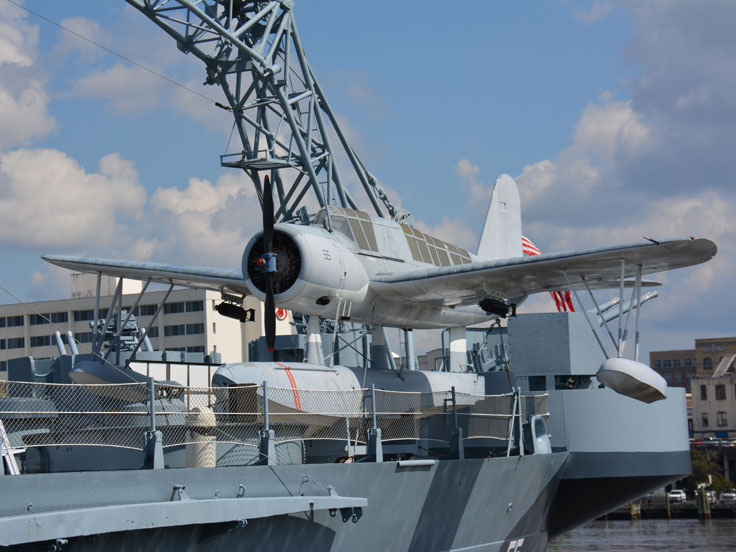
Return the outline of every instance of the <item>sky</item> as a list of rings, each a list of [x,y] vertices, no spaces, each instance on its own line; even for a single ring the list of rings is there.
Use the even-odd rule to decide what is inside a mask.
[[[296,19],[309,61],[362,160],[424,231],[475,251],[494,181],[502,172],[514,176],[520,189],[524,233],[546,252],[637,242],[642,238],[707,237],[719,244],[718,257],[703,266],[658,275],[660,297],[642,309],[642,351],[692,347],[694,338],[736,335],[733,308],[736,193],[733,145],[736,141],[736,38],[730,22],[736,20],[736,3],[722,1],[655,0],[647,2],[603,0],[508,3],[473,1],[466,3],[375,0],[369,3],[295,0]],[[219,155],[226,152],[232,124],[228,113],[212,106],[220,97],[217,88],[203,86],[204,68],[196,58],[184,55],[153,23],[123,2],[0,0],[0,171],[0,285],[25,301],[68,297],[69,274],[42,262],[42,254],[74,254],[238,268],[244,245],[261,224],[258,204],[249,183],[237,171],[219,167]],[[552,310],[552,301],[545,295],[528,300],[525,310]],[[184,86],[178,86],[137,66],[142,65]],[[0,303],[15,301],[0,290]]]

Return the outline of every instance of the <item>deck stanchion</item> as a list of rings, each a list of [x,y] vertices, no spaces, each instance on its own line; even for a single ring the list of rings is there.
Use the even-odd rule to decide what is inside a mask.
[[[377,462],[383,462],[383,454],[381,436],[381,430],[377,425],[376,403],[375,392],[375,385],[371,384],[371,405],[372,427],[368,429],[368,447],[367,454]]]
[[[263,428],[259,433],[259,447],[260,463],[271,465],[276,465],[275,440],[275,434],[274,430],[270,429],[268,391],[267,381],[263,381],[262,387],[263,391],[263,404],[264,424]]]

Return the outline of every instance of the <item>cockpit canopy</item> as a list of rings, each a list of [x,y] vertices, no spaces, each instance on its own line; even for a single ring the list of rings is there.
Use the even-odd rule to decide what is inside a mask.
[[[464,264],[471,262],[470,254],[465,250],[426,234],[411,226],[381,219],[374,219],[367,212],[334,206],[329,206],[329,223],[327,216],[327,211],[324,207],[316,215],[312,224],[322,226],[327,229],[340,233],[357,245],[360,251],[370,254],[381,254],[379,247],[386,226],[390,224],[394,240],[399,239],[398,228],[400,226],[408,248],[414,261],[439,266],[448,266]]]

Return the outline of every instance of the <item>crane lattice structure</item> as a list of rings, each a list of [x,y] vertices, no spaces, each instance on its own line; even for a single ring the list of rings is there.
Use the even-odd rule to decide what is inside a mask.
[[[377,214],[382,217],[403,218],[349,144],[306,58],[296,27],[292,0],[259,1],[247,0],[126,0],[174,38],[180,51],[194,54],[206,64],[206,84],[220,85],[229,105],[217,104],[232,112],[241,146],[239,150],[221,155],[221,165],[242,169],[249,175],[262,202],[261,172],[266,171],[275,186],[276,221],[293,219],[309,191],[320,207],[331,205],[357,209],[358,205],[347,189],[357,179]]]

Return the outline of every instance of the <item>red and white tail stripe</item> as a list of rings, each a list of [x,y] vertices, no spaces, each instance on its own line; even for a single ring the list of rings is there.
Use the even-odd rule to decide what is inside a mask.
[[[570,290],[566,290],[564,291],[552,291],[550,293],[555,303],[558,312],[574,312],[575,310],[572,302]],[[524,236],[521,237],[522,245],[522,251],[524,255],[533,256],[540,255],[541,251],[533,244],[533,242]]]

